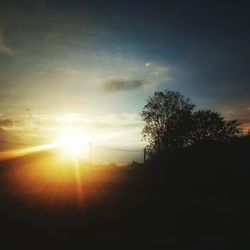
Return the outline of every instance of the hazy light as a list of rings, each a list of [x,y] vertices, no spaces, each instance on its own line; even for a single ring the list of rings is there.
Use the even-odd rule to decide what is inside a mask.
[[[30,154],[37,152],[44,151],[55,148],[55,144],[44,144],[46,145],[42,145],[30,147],[22,149],[11,150],[2,152],[0,152],[0,160],[4,160],[18,157]]]
[[[73,157],[80,157],[86,155],[86,147],[90,142],[90,137],[85,134],[79,130],[73,129],[65,129],[59,134],[55,141],[55,145],[58,150],[62,153]]]

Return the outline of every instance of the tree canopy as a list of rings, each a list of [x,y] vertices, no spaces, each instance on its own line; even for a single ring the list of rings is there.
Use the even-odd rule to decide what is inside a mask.
[[[199,110],[199,111],[193,113],[193,118],[192,141],[195,142],[216,141],[225,142],[229,140],[237,135],[241,133],[241,129],[239,127],[240,123],[236,120],[232,120],[226,121],[219,113],[209,110]]]
[[[144,139],[149,142],[148,148],[150,153],[157,155],[169,151],[174,151],[192,145],[192,144],[207,141],[220,141],[222,142],[227,141],[241,133],[240,125],[237,120],[226,121],[219,113],[208,110],[199,110],[195,112],[194,109],[195,105],[191,103],[189,99],[185,97],[178,92],[170,91],[166,91],[164,92],[155,92],[153,96],[149,97],[145,106],[141,114],[142,119],[145,125],[142,132]]]

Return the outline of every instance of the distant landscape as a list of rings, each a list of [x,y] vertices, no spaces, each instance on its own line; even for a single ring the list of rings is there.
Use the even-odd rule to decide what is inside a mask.
[[[249,180],[250,172],[248,166],[250,141],[249,137],[236,140],[229,145],[214,144],[186,149],[176,154],[172,154],[157,160],[149,161],[145,165],[135,164],[126,167],[110,166],[102,166],[83,164],[78,167],[78,182],[73,162],[64,162],[58,165],[58,160],[50,153],[39,153],[1,162],[0,175],[1,190],[0,195],[1,203],[0,214],[2,229],[0,243],[14,249],[19,244],[28,248],[42,249],[48,246],[58,248],[86,247],[90,249],[97,249],[103,247],[126,249],[132,245],[138,249],[152,248],[160,249],[228,249],[250,246],[249,237],[245,230],[249,222],[250,201],[249,196],[250,187]]]

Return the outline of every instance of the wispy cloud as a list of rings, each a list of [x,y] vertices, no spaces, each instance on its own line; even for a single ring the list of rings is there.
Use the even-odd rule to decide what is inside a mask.
[[[148,62],[141,64],[141,62],[136,64],[132,64],[133,66],[131,68],[131,63],[127,62],[123,68],[125,70],[119,70],[113,73],[111,76],[107,77],[104,75],[100,83],[101,89],[107,92],[114,92],[127,90],[131,90],[139,88],[143,88],[145,90],[149,89],[151,90],[155,88],[159,84],[165,83],[169,81],[174,79],[170,77],[171,68],[164,65]]]
[[[224,110],[223,114],[226,120],[228,120],[237,119],[240,123],[241,124],[240,126],[243,130],[244,133],[247,133],[250,129],[250,117],[249,115],[250,107],[248,106],[244,107],[238,108],[228,108],[225,112]]]
[[[244,133],[248,133],[250,130],[250,118],[241,118],[243,119],[238,119],[238,120],[241,124],[241,128],[242,128]]]
[[[26,141],[30,139],[30,137],[37,138],[37,141],[47,141],[47,143],[52,140],[55,135],[60,131],[72,127],[81,130],[86,133],[89,134],[97,139],[97,141],[101,138],[105,138],[107,144],[110,135],[111,137],[121,136],[121,134],[125,134],[123,140],[127,139],[126,137],[137,132],[138,142],[140,141],[140,132],[142,127],[142,123],[137,113],[108,114],[92,116],[75,113],[68,113],[70,114],[57,115],[43,114],[21,115],[16,115],[10,116],[2,115],[0,118],[0,130],[13,135],[19,135]]]
[[[9,118],[2,116],[0,120],[0,128],[6,130],[19,130],[17,129],[21,127],[24,126],[23,119],[19,118]]]
[[[14,54],[14,50],[7,46],[5,42],[5,33],[4,29],[0,27],[0,54],[7,55],[12,55]]]
[[[80,74],[79,70],[73,68],[67,67],[63,68],[58,68],[57,67],[56,72],[62,74],[66,76],[72,77]]]
[[[111,80],[106,80],[102,85],[102,89],[107,92],[115,92],[119,91],[128,90],[139,88],[144,86],[150,84],[150,82],[146,80],[142,79],[133,79],[135,80],[127,79],[109,79]]]
[[[145,65],[147,72],[150,76],[159,77],[165,75],[170,71],[170,68],[166,66],[153,64],[153,63],[148,62],[146,63],[145,64]]]
[[[8,147],[20,147],[31,144],[34,145],[45,144],[53,142],[60,133],[68,129],[75,129],[88,136],[93,144],[97,146],[112,147],[124,147],[124,145],[129,148],[138,148],[140,149],[145,146],[141,139],[142,122],[136,113],[113,114],[113,113],[102,115],[88,115],[73,113],[59,115],[45,114],[39,114],[10,116],[2,115],[0,122],[0,140],[2,143],[0,146],[0,150],[4,150]]]
[[[233,108],[229,109],[224,112],[226,116],[231,115],[235,115],[236,113],[235,109],[231,109]]]

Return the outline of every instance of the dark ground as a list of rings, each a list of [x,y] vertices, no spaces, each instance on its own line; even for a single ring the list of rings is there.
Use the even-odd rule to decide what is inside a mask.
[[[81,187],[82,193],[79,197],[79,185],[76,184],[72,168],[67,170],[68,179],[59,176],[61,170],[44,170],[52,167],[47,164],[53,165],[53,158],[50,154],[46,155],[38,154],[0,162],[0,218],[1,228],[0,241],[1,249],[132,249],[250,249],[250,183],[249,179],[250,173],[249,167],[250,149],[248,143],[235,143],[231,145],[211,145],[201,146],[150,162],[146,165],[120,168],[114,167],[105,168],[93,166],[81,166]],[[56,173],[52,179],[52,171]]]

